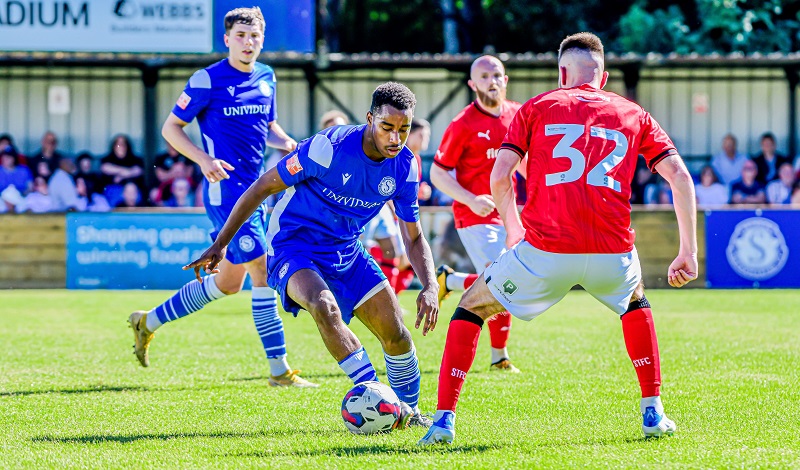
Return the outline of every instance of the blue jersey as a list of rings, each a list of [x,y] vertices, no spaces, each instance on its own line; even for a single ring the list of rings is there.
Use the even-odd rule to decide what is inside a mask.
[[[295,151],[286,156],[276,167],[283,181],[290,186],[277,204],[269,221],[267,237],[269,244],[269,255],[286,248],[311,252],[328,252],[341,250],[356,243],[367,222],[376,216],[386,201],[393,199],[397,215],[402,221],[415,222],[419,220],[417,197],[419,178],[419,169],[412,152],[404,147],[396,157],[377,162],[368,158],[361,147],[366,125],[356,126],[338,126],[327,129],[300,143]]]
[[[212,65],[193,73],[172,112],[185,123],[197,118],[205,151],[212,157],[226,161],[236,169],[228,172],[231,178],[215,183],[207,184],[205,199],[206,206],[222,206],[231,209],[243,192],[263,173],[263,160],[267,146],[269,123],[277,119],[275,102],[276,88],[276,77],[271,67],[257,62],[253,71],[249,73],[239,71],[231,66],[226,58]]]

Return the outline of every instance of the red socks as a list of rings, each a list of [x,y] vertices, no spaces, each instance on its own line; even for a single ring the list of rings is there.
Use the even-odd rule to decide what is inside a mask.
[[[455,411],[459,396],[467,374],[474,360],[483,321],[476,315],[462,308],[457,308],[452,320],[449,325],[439,377],[437,410],[446,410]]]
[[[398,259],[393,259],[385,260],[383,256],[383,252],[379,246],[375,245],[368,249],[372,256],[379,265],[381,270],[386,277],[389,283],[393,288],[397,282],[399,271],[397,268]]]
[[[395,281],[392,285],[394,292],[398,294],[403,291],[407,289],[410,285],[413,279],[415,274],[412,268],[408,266],[408,268],[401,270],[397,276],[396,275]]]
[[[660,396],[661,381],[660,362],[657,339],[650,306],[645,298],[639,301],[639,308],[630,310],[621,317],[624,338],[628,354],[634,366],[641,387],[642,397]]]
[[[497,314],[488,320],[487,324],[490,334],[491,347],[497,349],[501,349],[505,348],[510,334],[511,324],[511,315],[507,312],[502,312]]]
[[[478,279],[479,275],[477,274],[469,274],[464,281],[464,290],[466,290]]]

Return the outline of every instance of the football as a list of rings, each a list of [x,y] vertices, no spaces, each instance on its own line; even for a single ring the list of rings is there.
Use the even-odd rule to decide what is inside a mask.
[[[388,386],[376,381],[370,381],[357,384],[347,392],[342,402],[341,412],[345,425],[349,431],[355,434],[369,434],[391,432],[398,424],[401,413],[401,402],[393,390]]]

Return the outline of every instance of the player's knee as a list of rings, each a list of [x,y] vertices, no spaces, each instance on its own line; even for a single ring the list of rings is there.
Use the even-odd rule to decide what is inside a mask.
[[[645,295],[644,290],[644,285],[643,280],[639,280],[641,281],[639,283],[635,289],[631,298],[631,301],[639,300],[644,299]]]
[[[222,283],[218,280],[216,280],[217,286],[222,293],[226,295],[232,295],[240,292],[242,287],[241,283],[229,283],[231,284]]]
[[[317,323],[323,325],[331,325],[336,324],[342,321],[340,310],[333,294],[329,291],[323,291],[313,300],[309,304],[308,309],[311,314]]]
[[[381,338],[384,351],[391,355],[396,355],[403,354],[411,350],[413,346],[413,341],[410,332],[404,325],[400,324],[398,328],[394,331],[392,331],[383,338]]]

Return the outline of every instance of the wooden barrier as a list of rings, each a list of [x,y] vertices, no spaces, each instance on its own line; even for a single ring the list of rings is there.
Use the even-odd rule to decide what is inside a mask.
[[[65,218],[64,214],[7,215],[0,215],[0,269],[0,288],[64,288],[66,284],[66,251]]]
[[[63,214],[26,215],[0,215],[0,289],[19,288],[63,288],[66,284],[66,247],[65,218]],[[632,223],[637,235],[636,244],[641,262],[645,285],[650,288],[661,288],[668,287],[666,279],[667,268],[677,253],[679,241],[676,219],[672,207],[633,211]],[[705,287],[705,274],[703,268],[705,264],[705,234],[704,219],[701,212],[698,219],[700,278],[689,286]],[[422,208],[423,211],[448,212],[450,208]]]

